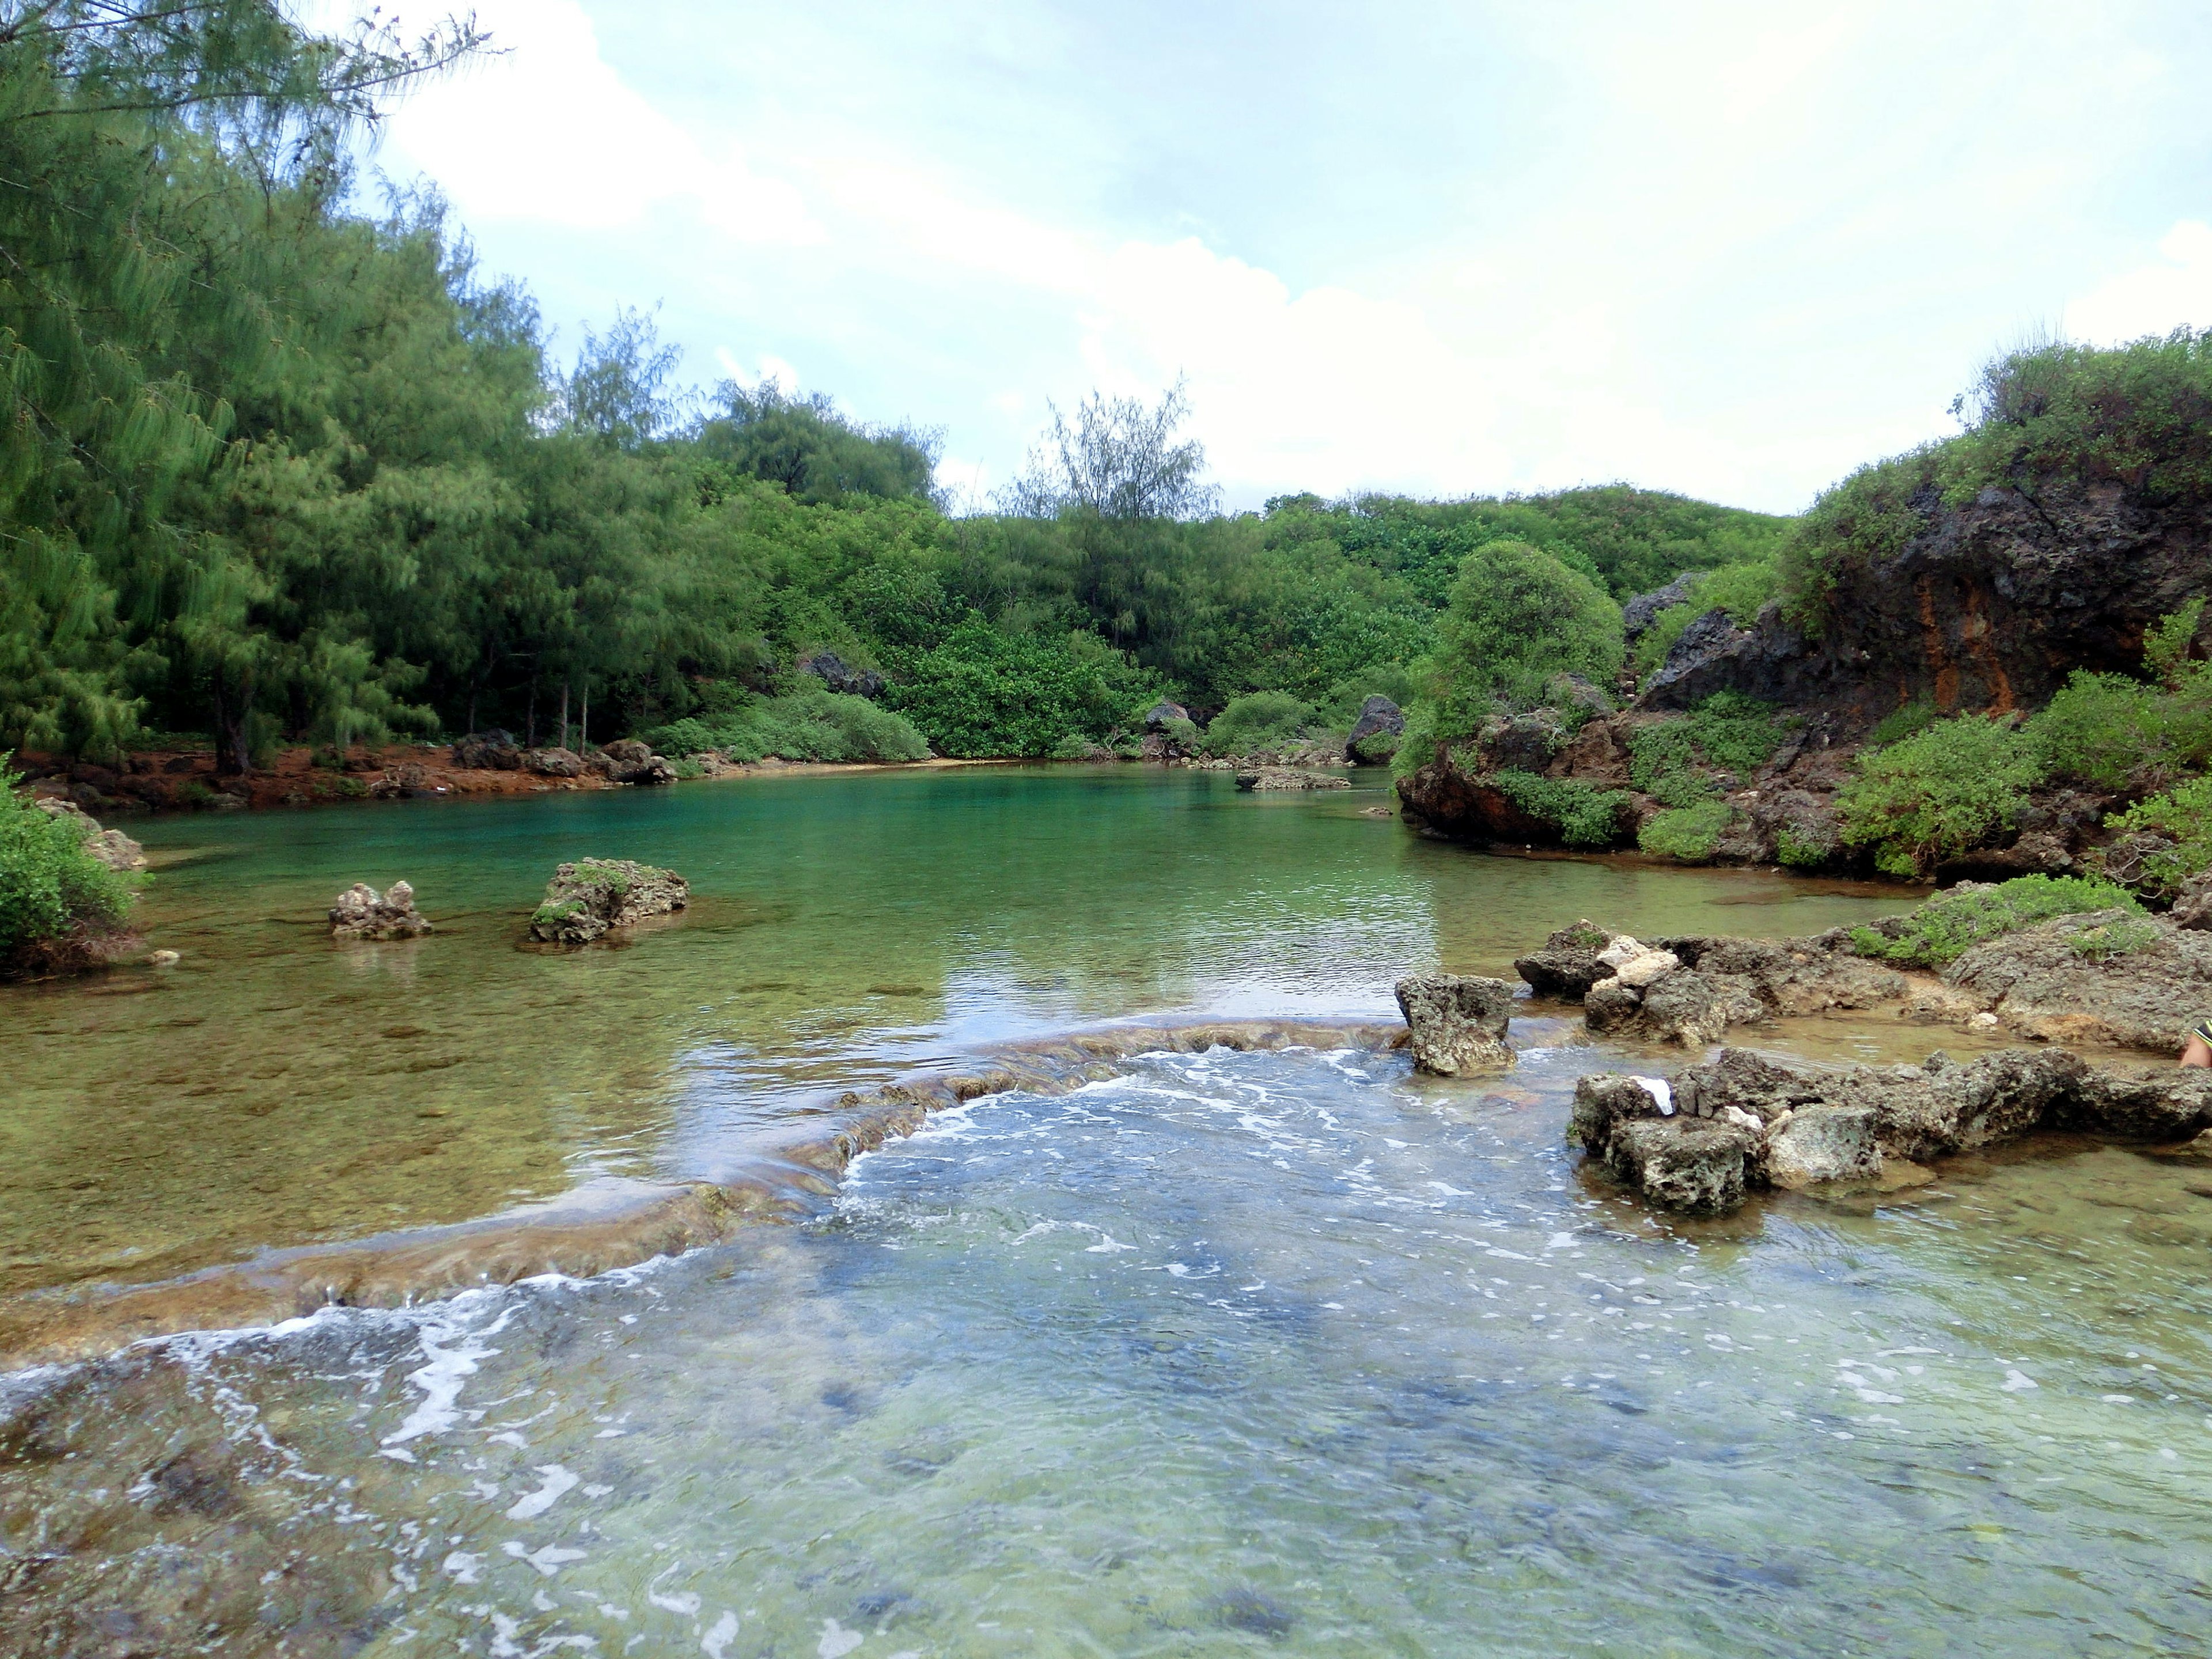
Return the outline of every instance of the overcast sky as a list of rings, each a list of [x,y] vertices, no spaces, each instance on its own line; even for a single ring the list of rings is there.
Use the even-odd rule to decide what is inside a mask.
[[[1006,482],[1046,415],[1094,387],[1147,394],[1187,374],[1198,432],[1232,507],[1297,489],[1463,495],[1619,480],[1788,512],[1861,462],[1954,429],[1944,410],[1990,351],[2040,326],[2099,341],[2212,323],[2212,8],[2187,3],[1875,3],[1214,4],[1123,0],[757,4],[748,0],[479,0],[475,10],[507,52],[416,94],[395,112],[373,161],[400,180],[426,173],[445,190],[489,269],[526,282],[566,353],[622,305],[655,306],[693,380],[778,376],[871,419],[942,428],[946,485],[981,493]]]

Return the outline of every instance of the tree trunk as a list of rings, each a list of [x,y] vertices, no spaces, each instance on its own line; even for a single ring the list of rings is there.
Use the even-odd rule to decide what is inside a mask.
[[[588,727],[589,694],[587,675],[581,694],[581,702],[579,738],[579,753],[589,748]]]
[[[561,695],[559,720],[560,734],[558,746],[566,750],[569,745],[569,724],[568,716],[569,684],[564,679]]]
[[[538,684],[534,672],[530,684],[527,703],[527,747],[533,749],[537,747],[537,725]]]

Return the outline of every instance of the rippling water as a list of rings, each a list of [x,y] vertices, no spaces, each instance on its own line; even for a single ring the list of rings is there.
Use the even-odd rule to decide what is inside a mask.
[[[2129,1151],[2055,1139],[1946,1166],[1936,1187],[1844,1205],[1784,1197],[1708,1224],[1655,1220],[1585,1172],[1559,1143],[1575,1076],[1656,1060],[1533,1018],[1513,1073],[1475,1083],[1413,1079],[1398,1056],[1341,1053],[1160,1054],[1068,1096],[988,1098],[865,1158],[808,1221],[586,1282],[544,1279],[397,1312],[332,1309],[270,1331],[168,1338],[104,1361],[0,1378],[0,1654],[823,1656],[1342,1654],[2202,1654],[2212,1624],[2212,1371],[2204,1352],[2212,1176]],[[155,940],[185,951],[179,970],[0,993],[0,1297],[52,1297],[92,1280],[145,1280],[291,1243],[481,1215],[599,1174],[712,1175],[821,1093],[957,1059],[974,1045],[1137,1013],[1376,1014],[1409,968],[1490,971],[1577,914],[1643,932],[1803,933],[1898,907],[1897,895],[1761,875],[1474,856],[1360,816],[1380,790],[1270,801],[1206,775],[1057,769],[763,781],[677,790],[156,823]],[[553,861],[593,853],[671,864],[694,880],[694,908],[621,949],[554,954],[519,947],[521,921]],[[339,886],[410,878],[441,932],[405,945],[335,947],[317,922]],[[1935,1041],[1913,1027],[1796,1021],[1763,1039],[1817,1058],[1887,1057]]]
[[[2205,1182],[2140,1154],[2063,1140],[1947,1169],[1940,1185],[1877,1206],[1782,1200],[1702,1227],[1656,1223],[1581,1174],[1558,1142],[1571,1079],[1602,1055],[1534,1045],[1511,1078],[1480,1085],[1414,1080],[1395,1055],[1293,1054],[1155,1056],[1072,1096],[985,1100],[861,1161],[836,1202],[811,1224],[590,1282],[538,1281],[406,1314],[330,1311],[272,1334],[177,1340],[101,1367],[19,1380],[0,1484],[17,1651],[302,1653],[863,1655],[2202,1653],[2207,1627],[2212,1420],[2205,1364]]]

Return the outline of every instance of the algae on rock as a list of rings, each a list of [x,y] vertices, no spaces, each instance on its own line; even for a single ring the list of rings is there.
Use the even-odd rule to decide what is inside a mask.
[[[612,928],[627,927],[647,918],[687,908],[689,883],[673,872],[631,861],[586,859],[560,865],[530,923],[531,937],[542,942],[577,945],[596,939]]]

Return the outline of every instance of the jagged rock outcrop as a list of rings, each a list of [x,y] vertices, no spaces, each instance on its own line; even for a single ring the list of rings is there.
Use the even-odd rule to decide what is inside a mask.
[[[1709,1214],[1732,1207],[1757,1188],[1875,1183],[1912,1172],[1926,1160],[2002,1143],[2045,1127],[2085,1130],[2130,1139],[2185,1142],[2212,1126],[2212,1072],[2115,1073],[2097,1070],[2064,1050],[2011,1048],[1961,1064],[1936,1051],[1920,1065],[1829,1069],[1726,1048],[1713,1059],[1666,1080],[1598,1073],[1578,1080],[1567,1138],[1660,1206]]]
[[[450,759],[453,767],[466,769],[516,770],[523,765],[523,752],[511,734],[502,729],[494,728],[465,736],[453,745]]]
[[[821,651],[800,661],[799,669],[820,679],[832,692],[873,699],[879,696],[886,687],[883,675],[873,670],[850,668],[835,652]]]
[[[612,782],[648,786],[672,784],[676,780],[676,774],[669,761],[653,753],[648,745],[636,739],[620,739],[606,745],[586,762]]]
[[[420,937],[434,932],[434,925],[416,908],[412,885],[404,880],[395,882],[383,895],[365,883],[356,883],[337,896],[328,915],[333,939],[385,940]]]
[[[531,936],[542,942],[570,945],[590,943],[613,928],[626,927],[649,917],[683,909],[688,905],[688,882],[673,872],[631,861],[586,859],[560,865],[529,925]]]
[[[1166,732],[1174,723],[1191,721],[1190,714],[1185,707],[1171,701],[1163,700],[1152,707],[1145,715],[1144,730],[1150,733]]]
[[[1485,977],[1431,974],[1410,976],[1396,983],[1395,996],[1410,1032],[1410,1046],[1416,1070],[1443,1077],[1498,1069],[1511,1065],[1514,1054],[1505,1038],[1515,994],[1505,981]]]
[[[1697,580],[1705,573],[1696,571],[1681,572],[1662,588],[1632,597],[1621,608],[1625,636],[1632,644],[1656,622],[1662,613],[1691,602]]]
[[[2212,1013],[2212,933],[2179,926],[2167,917],[2142,917],[2117,909],[2061,917],[1976,945],[1942,970],[1940,979],[1960,1000],[1942,1012],[1984,1010],[2008,1030],[2050,1040],[2179,1052],[2185,1028]]]
[[[1535,994],[1579,1001],[1598,981],[1614,976],[1614,964],[1601,960],[1600,952],[1610,946],[1618,936],[1584,918],[1549,935],[1542,947],[1514,960],[1515,969]]]
[[[1687,629],[1642,695],[1645,708],[1688,708],[1719,690],[1737,690],[1784,707],[1832,711],[1856,733],[1905,703],[1924,699],[1941,709],[2006,710],[2039,707],[2075,668],[2121,672],[2138,666],[2145,629],[2204,590],[2212,550],[2212,502],[2185,497],[2161,501],[2115,483],[2086,488],[2052,478],[2033,489],[1985,488],[1970,504],[1948,508],[1932,488],[1911,502],[1913,526],[1893,556],[1839,561],[1820,605],[1817,637],[1808,637],[1771,607],[1747,629],[1711,612]]]
[[[1265,767],[1254,770],[1238,772],[1234,779],[1237,790],[1266,792],[1346,789],[1351,787],[1349,780],[1334,775],[1279,768]]]

